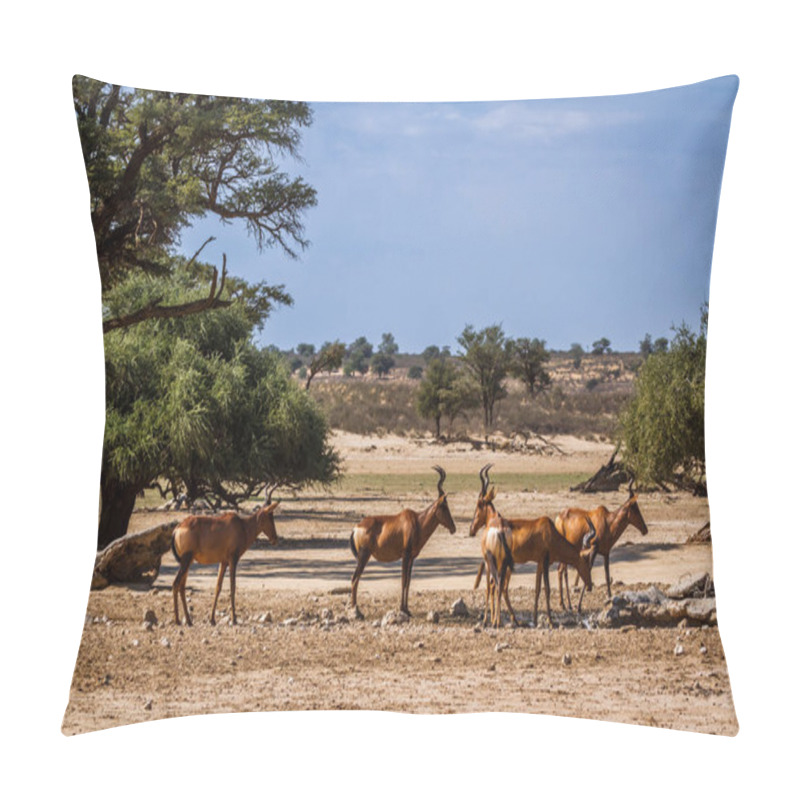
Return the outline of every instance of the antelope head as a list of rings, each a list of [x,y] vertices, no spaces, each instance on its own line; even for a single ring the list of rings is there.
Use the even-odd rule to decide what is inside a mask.
[[[488,473],[493,464],[487,464],[480,471],[481,489],[472,521],[469,532],[469,536],[474,537],[479,530],[486,525],[490,514],[494,509],[492,503],[496,493],[496,487],[489,487],[489,480]]]
[[[642,535],[647,535],[648,531],[647,525],[643,518],[641,511],[638,505],[638,494],[633,493],[633,478],[628,485],[629,497],[625,504],[626,513],[628,522],[640,531]]]
[[[446,477],[446,471],[438,465],[433,467],[440,477],[437,485],[438,495],[436,502],[435,516],[439,523],[445,527],[452,535],[455,531],[455,525],[447,501],[447,496],[443,489],[443,485]]]

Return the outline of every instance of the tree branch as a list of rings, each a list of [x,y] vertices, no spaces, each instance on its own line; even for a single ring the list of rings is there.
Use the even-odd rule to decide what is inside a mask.
[[[226,277],[226,255],[223,253],[223,262],[222,273],[219,288],[217,288],[218,272],[214,267],[209,295],[205,298],[187,303],[169,306],[160,306],[161,298],[157,298],[133,313],[109,319],[103,321],[103,333],[118,329],[132,326],[148,319],[177,318],[216,308],[223,308],[231,305],[233,301],[221,299]],[[209,240],[208,239],[192,259],[193,261]]]

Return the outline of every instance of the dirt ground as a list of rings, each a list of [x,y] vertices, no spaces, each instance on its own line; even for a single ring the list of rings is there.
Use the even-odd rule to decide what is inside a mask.
[[[477,471],[490,459],[498,489],[497,507],[506,517],[552,515],[570,505],[618,507],[626,494],[575,495],[566,488],[548,493],[535,491],[537,474],[592,472],[610,455],[609,445],[564,437],[554,439],[566,455],[545,456],[477,451],[469,444],[433,445],[392,437],[374,439],[339,433],[335,438],[349,474],[421,474],[438,462],[451,474],[475,475],[475,490],[452,492],[447,496],[457,527],[455,535],[437,529],[414,565],[409,604],[414,617],[406,624],[380,626],[384,614],[399,607],[400,565],[369,562],[359,587],[360,622],[348,615],[349,581],[355,564],[348,546],[349,530],[363,515],[424,508],[435,496],[436,475],[427,488],[393,497],[367,490],[354,497],[310,492],[284,498],[275,519],[281,541],[272,547],[262,536],[241,560],[237,576],[237,627],[226,624],[230,605],[227,577],[215,627],[208,622],[217,567],[192,566],[187,593],[196,624],[190,628],[174,625],[170,587],[177,568],[171,553],[166,555],[154,587],[114,587],[91,593],[63,731],[72,734],[140,721],[200,713],[302,709],[379,709],[419,713],[508,711],[556,714],[730,735],[738,729],[723,650],[716,626],[601,629],[592,623],[607,601],[601,558],[594,567],[595,590],[585,598],[582,618],[559,607],[557,573],[550,571],[554,628],[550,628],[541,598],[538,627],[531,627],[535,564],[517,566],[510,596],[524,627],[491,630],[481,627],[485,591],[472,589],[480,555],[479,539],[467,537],[479,485]],[[630,527],[611,554],[612,591],[668,585],[689,572],[713,572],[711,546],[683,544],[708,518],[707,501],[685,495],[641,494],[639,503],[650,531],[646,537]],[[144,529],[182,514],[144,511],[133,514],[130,531]],[[532,490],[503,492],[502,473],[530,473]],[[451,606],[461,597],[467,605],[469,617],[451,616]],[[144,627],[145,612],[153,611],[158,622],[149,630]]]

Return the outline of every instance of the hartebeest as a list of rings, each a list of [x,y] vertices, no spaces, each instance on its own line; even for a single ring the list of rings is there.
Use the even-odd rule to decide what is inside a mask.
[[[371,556],[381,562],[391,562],[402,558],[401,579],[401,597],[400,610],[410,615],[408,604],[409,585],[413,563],[428,540],[439,525],[443,525],[452,535],[455,531],[455,525],[448,506],[447,497],[443,489],[446,473],[440,466],[432,467],[440,476],[437,486],[438,498],[421,513],[406,509],[395,515],[365,517],[354,527],[350,537],[350,547],[357,563],[351,582],[351,603],[356,615],[361,616],[357,603],[357,588],[362,573]]]
[[[629,499],[614,512],[609,511],[604,505],[591,510],[568,508],[556,517],[555,524],[558,531],[573,544],[582,540],[591,524],[596,531],[596,549],[590,558],[591,567],[598,552],[603,555],[607,590],[607,596],[611,598],[611,582],[609,568],[609,556],[611,550],[629,524],[638,529],[642,535],[647,535],[648,529],[638,505],[638,494],[633,493],[633,481],[628,485]],[[562,585],[562,576],[567,590],[567,600],[571,609],[571,600],[569,595],[568,572],[566,563],[559,565],[559,590],[562,608],[564,608]],[[579,607],[583,597],[582,590],[579,602]]]
[[[506,538],[513,564],[536,562],[537,568],[533,625],[538,623],[538,606],[542,583],[544,579],[547,613],[551,626],[553,625],[550,602],[549,568],[552,563],[568,563],[575,566],[588,588],[592,589],[590,562],[594,555],[596,542],[591,529],[587,531],[588,535],[582,539],[583,551],[558,533],[552,520],[546,516],[533,519],[507,519],[508,531]],[[481,489],[469,534],[474,537],[479,529],[485,526],[494,511],[493,501],[496,493],[493,486],[490,490],[488,472],[492,465],[488,464],[480,471]],[[520,624],[509,600],[508,589],[511,573],[510,567],[500,588],[514,625]],[[481,562],[475,584],[475,588],[479,586],[484,566]]]
[[[267,490],[266,505],[258,509],[251,515],[244,517],[232,512],[216,516],[187,516],[174,530],[171,546],[179,567],[172,589],[176,624],[180,624],[178,605],[178,593],[181,598],[187,625],[192,624],[186,600],[185,591],[189,567],[195,561],[201,564],[220,563],[210,620],[211,624],[215,625],[215,612],[226,569],[230,566],[230,586],[232,621],[236,625],[235,592],[235,576],[237,564],[245,551],[251,547],[260,533],[265,533],[271,544],[276,544],[278,539],[274,521],[274,512],[280,501],[270,502],[273,487]]]

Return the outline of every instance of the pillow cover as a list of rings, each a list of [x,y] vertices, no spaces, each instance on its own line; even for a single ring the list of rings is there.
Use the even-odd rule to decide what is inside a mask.
[[[97,554],[83,635],[62,731],[69,734],[151,719],[220,711],[358,708],[426,712],[521,711],[586,717],[733,735],[737,724],[716,616],[706,484],[703,421],[708,282],[723,166],[737,77],[637,95],[538,101],[406,104],[264,101],[131,89],[75,76],[74,102],[89,185],[103,295],[106,395]]]

